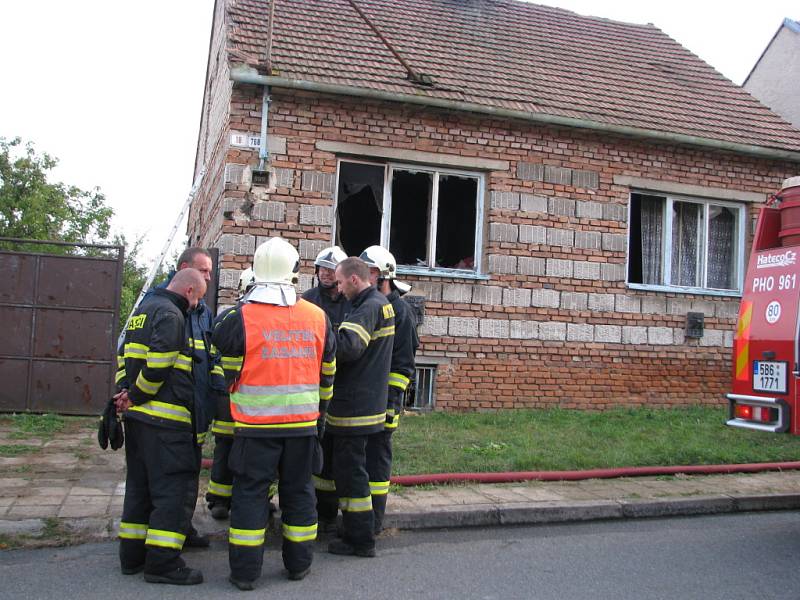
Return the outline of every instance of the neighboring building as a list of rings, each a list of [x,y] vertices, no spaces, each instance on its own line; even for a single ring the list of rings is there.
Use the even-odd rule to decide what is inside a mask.
[[[731,346],[756,208],[790,176],[800,174],[800,133],[652,25],[627,24],[512,0],[275,0],[217,0],[196,164],[209,172],[192,206],[188,226],[191,242],[221,249],[221,302],[233,303],[240,270],[250,263],[255,246],[269,235],[282,235],[297,244],[303,260],[302,288],[310,286],[313,258],[322,247],[338,242],[351,255],[376,242],[389,246],[422,304],[419,405],[435,397],[436,408],[469,410],[557,406],[601,409],[620,404],[661,406],[721,402],[729,384]],[[261,180],[259,153],[269,174]]]
[[[800,22],[786,18],[779,28],[744,82],[743,88],[795,127],[800,129]]]

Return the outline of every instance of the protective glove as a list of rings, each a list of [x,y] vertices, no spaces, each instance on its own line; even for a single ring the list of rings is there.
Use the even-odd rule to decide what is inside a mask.
[[[98,442],[101,448],[105,449],[110,445],[113,450],[117,450],[124,445],[124,432],[122,424],[118,418],[114,399],[112,397],[108,402],[99,420],[98,429]]]
[[[321,442],[324,436],[325,428],[325,418],[323,414],[317,421],[317,439]]]

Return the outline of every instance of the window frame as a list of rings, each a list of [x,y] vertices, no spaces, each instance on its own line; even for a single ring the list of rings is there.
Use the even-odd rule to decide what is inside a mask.
[[[628,288],[652,291],[719,296],[741,297],[745,280],[746,228],[748,209],[747,203],[669,193],[648,189],[630,189],[628,204],[628,250],[626,254],[626,284]],[[632,206],[631,197],[634,194],[664,198],[664,210],[662,218],[663,237],[662,242],[662,276],[663,284],[648,284],[629,281],[630,268],[631,212]],[[680,286],[671,283],[673,250],[672,240],[673,226],[673,206],[675,202],[697,204],[703,207],[702,214],[703,224],[702,231],[698,227],[698,236],[703,235],[697,244],[698,250],[698,260],[702,261],[700,266],[702,286]],[[729,290],[706,287],[708,279],[708,257],[709,209],[712,205],[732,209],[737,216],[736,233],[738,242],[736,246],[736,268],[737,272],[736,289]]]
[[[427,173],[431,174],[432,182],[430,215],[426,233],[428,252],[427,260],[431,266],[396,265],[398,274],[449,277],[471,279],[489,279],[483,270],[483,258],[486,178],[484,172],[390,161],[382,162],[355,158],[339,157],[337,162],[333,214],[332,243],[337,244],[338,209],[339,201],[338,195],[341,166],[342,162],[361,164],[384,168],[384,177],[380,234],[380,245],[389,249],[391,225],[392,191],[392,180],[394,171],[406,171]],[[435,266],[436,235],[438,223],[439,180],[441,175],[453,175],[477,180],[475,226],[474,269],[458,269]]]

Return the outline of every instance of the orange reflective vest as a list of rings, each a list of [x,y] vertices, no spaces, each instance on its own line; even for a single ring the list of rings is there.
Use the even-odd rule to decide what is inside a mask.
[[[320,308],[304,300],[290,307],[253,303],[244,304],[241,311],[245,335],[245,353],[240,377],[231,389],[230,398],[231,413],[237,429],[258,429],[268,435],[310,435],[316,433],[316,422],[319,416],[320,375],[324,349],[327,324],[324,313]]]

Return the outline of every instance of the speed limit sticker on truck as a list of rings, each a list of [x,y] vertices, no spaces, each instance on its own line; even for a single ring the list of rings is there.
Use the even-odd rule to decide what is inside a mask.
[[[784,361],[753,361],[753,391],[769,392],[779,394],[787,394],[787,377],[788,363]]]

